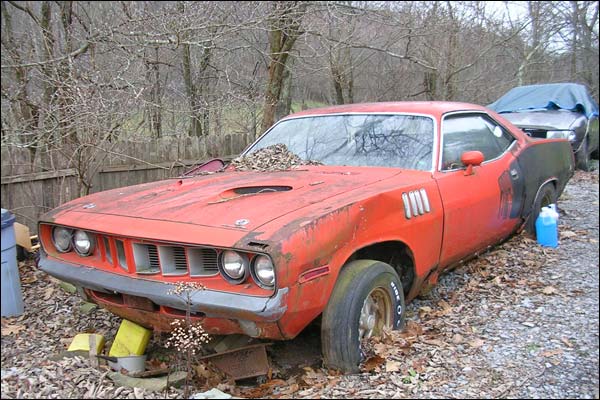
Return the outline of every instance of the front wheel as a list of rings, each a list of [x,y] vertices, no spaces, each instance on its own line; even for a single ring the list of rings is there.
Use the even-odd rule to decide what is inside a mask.
[[[387,264],[373,260],[358,260],[352,262],[344,267],[339,276],[329,301],[323,313],[321,331],[322,347],[325,365],[345,372],[354,373],[359,371],[359,365],[362,360],[361,340],[376,336],[380,336],[385,328],[394,329],[401,329],[404,323],[405,311],[405,302],[402,284],[395,270]]]

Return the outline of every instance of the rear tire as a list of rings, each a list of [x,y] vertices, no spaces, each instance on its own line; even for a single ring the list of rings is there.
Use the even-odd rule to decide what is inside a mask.
[[[556,190],[552,182],[546,184],[540,189],[538,194],[536,198],[529,218],[527,222],[526,228],[527,232],[531,234],[535,237],[537,237],[536,232],[535,223],[538,216],[540,212],[542,207],[548,206],[550,204],[556,204]]]
[[[322,316],[321,337],[324,362],[327,367],[336,369],[349,373],[359,372],[359,366],[364,357],[361,348],[361,341],[372,336],[381,336],[384,327],[396,330],[403,328],[405,313],[405,303],[402,283],[395,270],[387,264],[373,260],[356,260],[345,266],[340,273],[331,296]]]
[[[585,138],[581,145],[579,152],[576,155],[577,164],[577,168],[582,170],[585,171],[589,171],[590,165],[590,152],[589,154],[588,147],[587,138]]]

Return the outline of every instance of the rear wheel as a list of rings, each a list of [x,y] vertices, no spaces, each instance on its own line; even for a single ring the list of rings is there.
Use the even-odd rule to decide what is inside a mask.
[[[582,170],[585,171],[589,171],[590,165],[589,167],[590,161],[590,154],[588,149],[588,145],[587,138],[585,138],[582,143],[579,151],[576,156],[577,164],[577,168]]]
[[[359,365],[363,358],[360,342],[373,336],[380,336],[385,328],[394,329],[401,329],[404,323],[405,305],[402,284],[395,270],[387,264],[373,260],[356,260],[345,266],[339,276],[329,301],[323,313],[321,331],[322,347],[325,365],[329,367],[352,373],[359,371]]]
[[[547,183],[540,189],[536,198],[528,221],[526,227],[527,232],[535,236],[536,236],[536,232],[535,223],[538,216],[542,208],[551,204],[555,204],[557,199],[556,198],[556,191],[553,183]]]

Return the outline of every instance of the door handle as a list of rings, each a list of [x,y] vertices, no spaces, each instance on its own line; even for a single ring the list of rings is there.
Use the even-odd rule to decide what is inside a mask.
[[[510,172],[511,177],[514,181],[515,180],[519,178],[519,174],[517,170],[515,169],[511,169]]]

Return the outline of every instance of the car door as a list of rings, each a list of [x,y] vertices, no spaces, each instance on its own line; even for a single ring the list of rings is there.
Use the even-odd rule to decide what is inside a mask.
[[[481,250],[507,236],[513,231],[519,221],[517,217],[522,206],[523,179],[520,167],[510,150],[516,145],[516,140],[507,130],[485,113],[481,112],[462,112],[443,115],[440,132],[440,157],[437,170],[434,174],[442,199],[444,211],[443,239],[440,257],[440,266],[445,267]],[[480,151],[484,157],[484,162],[479,166],[474,167],[471,174],[461,162],[461,155],[467,151]]]

